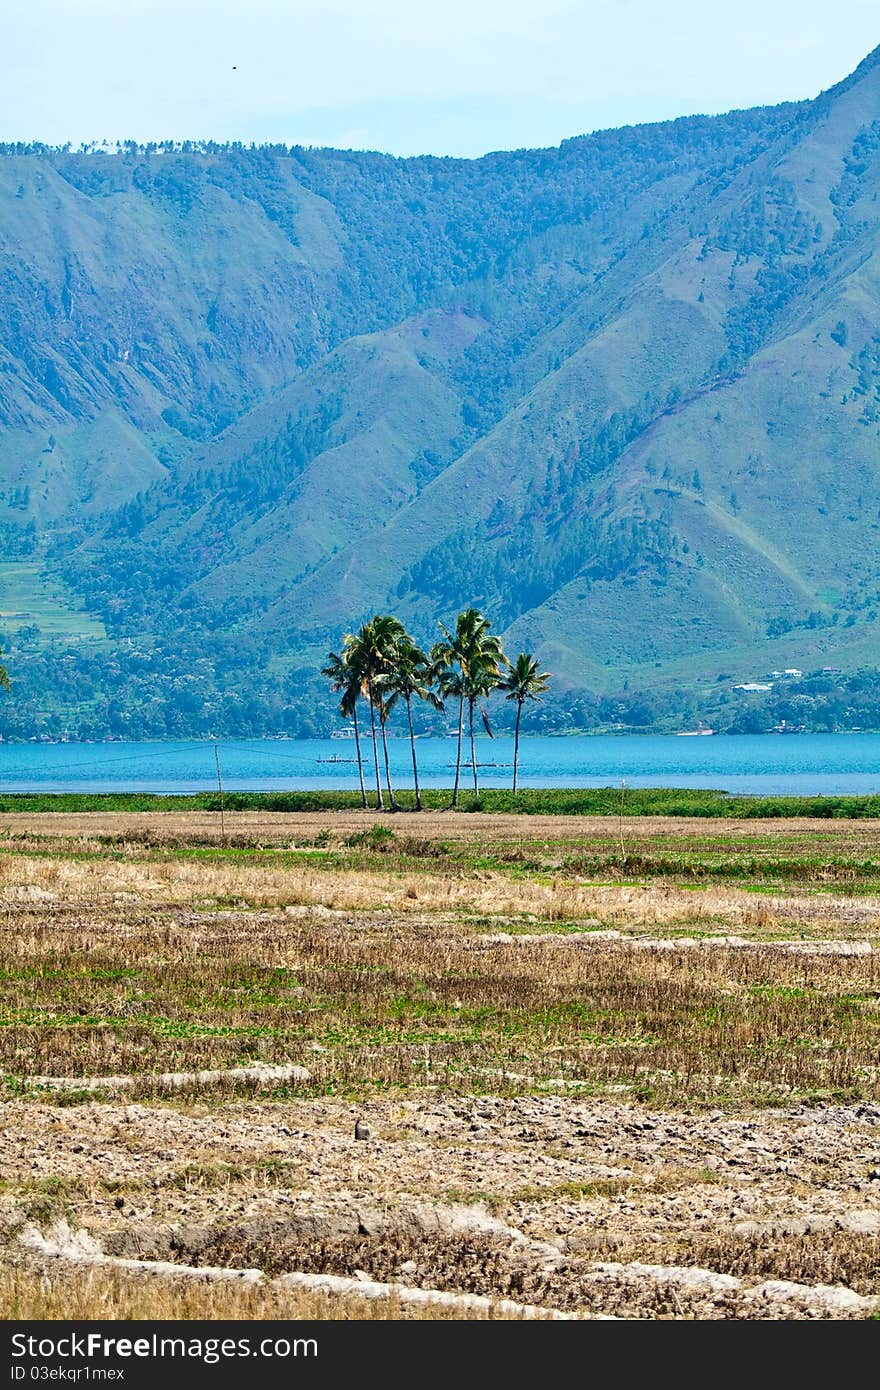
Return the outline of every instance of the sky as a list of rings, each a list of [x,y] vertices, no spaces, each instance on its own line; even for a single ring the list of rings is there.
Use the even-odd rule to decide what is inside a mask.
[[[41,140],[51,143],[192,138],[378,149],[397,155],[426,153],[473,157],[494,149],[546,146],[591,130],[815,96],[848,74],[880,40],[880,5],[868,0],[678,0],[329,0],[2,0],[2,47],[0,51],[0,140]]]

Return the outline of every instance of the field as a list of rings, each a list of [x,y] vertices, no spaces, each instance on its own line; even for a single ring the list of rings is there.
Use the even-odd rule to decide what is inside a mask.
[[[79,609],[79,605],[57,580],[46,577],[41,562],[28,560],[8,561],[0,562],[0,620],[5,631],[20,627],[37,626],[43,638],[62,638],[72,640],[103,640],[107,636],[101,623]]]
[[[381,818],[355,810],[226,810],[171,810],[17,810],[0,815],[0,1102],[1,1317],[616,1317],[707,1319],[872,1318],[880,1309],[880,838],[873,819],[408,813]]]

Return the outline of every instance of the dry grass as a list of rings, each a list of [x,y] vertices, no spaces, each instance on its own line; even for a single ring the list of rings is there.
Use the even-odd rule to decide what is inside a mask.
[[[787,956],[760,944],[747,953],[723,948],[632,952],[616,942],[561,941],[549,955],[542,943],[482,941],[466,926],[422,916],[206,913],[166,910],[147,916],[121,908],[87,913],[9,912],[0,929],[0,1065],[11,1077],[144,1074],[143,1096],[156,1092],[150,1073],[234,1066],[255,1060],[306,1064],[316,1090],[433,1084],[454,1089],[509,1085],[514,1078],[604,1086],[631,1085],[638,1094],[704,1100],[737,1094],[759,1099],[816,1092],[872,1098],[879,1095],[880,969],[877,956]],[[238,1092],[259,1089],[259,1083],[241,1083]]]
[[[571,1311],[583,1309],[600,1310],[591,1265],[602,1260],[697,1267],[744,1278],[756,1284],[765,1279],[786,1280],[802,1284],[842,1284],[858,1293],[869,1296],[880,1292],[880,1265],[877,1240],[850,1235],[742,1238],[729,1233],[696,1240],[669,1239],[651,1242],[600,1237],[587,1258],[573,1255],[558,1260],[553,1267],[539,1267],[522,1249],[508,1242],[471,1236],[426,1239],[395,1234],[372,1237],[364,1235],[343,1240],[314,1240],[220,1229],[201,1253],[214,1264],[232,1268],[259,1267],[272,1277],[293,1270],[352,1276],[357,1269],[381,1281],[408,1260],[422,1285],[438,1289],[453,1290]],[[669,1292],[646,1289],[651,1316],[663,1316]],[[731,1300],[730,1314],[735,1316],[735,1300]]]
[[[679,1240],[637,1248],[634,1256],[627,1252],[625,1258],[648,1258],[666,1263],[685,1263],[699,1265],[736,1276],[758,1279],[788,1280],[806,1285],[819,1284],[844,1285],[863,1295],[880,1295],[880,1241],[876,1238],[839,1231],[793,1235],[762,1234],[749,1236],[714,1233],[701,1239],[684,1242]]]
[[[384,911],[398,915],[453,913],[495,929],[509,922],[576,924],[586,922],[636,933],[658,928],[710,934],[734,931],[768,939],[794,932],[804,938],[861,935],[880,940],[880,899],[846,900],[758,896],[737,887],[707,887],[698,892],[672,880],[611,884],[579,882],[560,874],[513,878],[495,869],[464,870],[456,864],[448,874],[414,869],[411,864],[392,871],[380,860],[368,869],[282,863],[265,856],[236,862],[145,858],[110,858],[97,854],[87,859],[22,855],[0,857],[0,907],[12,911],[32,906],[46,912],[74,905],[147,911],[172,906],[204,911],[231,909],[270,910],[291,907],[320,907],[343,913]]]
[[[215,816],[205,813],[0,816],[0,902],[115,906],[274,909],[290,905],[319,906],[342,912],[447,913],[562,924],[594,919],[627,932],[652,929],[724,932],[741,928],[752,934],[848,935],[854,928],[880,941],[880,833],[867,821],[724,821],[627,818],[623,858],[614,818],[483,816],[429,813],[377,819],[373,813],[348,812],[292,815],[245,812],[230,815],[224,843]],[[363,832],[378,824],[389,833],[374,843]]]
[[[355,1191],[373,1193],[372,1150],[351,1142],[349,1104],[377,1108],[393,1195],[475,1202],[546,1234],[577,1228],[590,1257],[695,1264],[745,1277],[848,1284],[862,1294],[880,1292],[876,1241],[829,1231],[808,1236],[736,1237],[730,1212],[798,1211],[833,1184],[841,1152],[816,1142],[792,1178],[769,1130],[762,1138],[761,1202],[736,1187],[754,1149],[718,1147],[708,1168],[701,1139],[669,1141],[661,1161],[636,1122],[626,1157],[614,1125],[581,1163],[592,1121],[567,1121],[580,1100],[604,1096],[679,1113],[708,1105],[738,1117],[775,1103],[880,1100],[880,954],[790,954],[773,947],[776,939],[877,939],[880,899],[871,891],[878,838],[868,822],[708,823],[628,820],[626,864],[620,864],[616,825],[595,819],[434,816],[396,818],[392,841],[347,843],[376,819],[353,813],[279,817],[247,812],[230,818],[225,848],[213,816],[15,817],[0,826],[0,1095],[24,1140],[7,1144],[0,1208],[39,1223],[64,1214],[111,1233],[159,1220],[198,1219],[211,1231],[210,1261],[388,1277],[414,1261],[417,1283],[566,1308],[584,1306],[642,1316],[753,1316],[736,1300],[717,1311],[659,1289],[635,1306],[625,1288],[599,1294],[574,1253],[551,1272],[490,1240],[279,1235],[271,1249],[255,1224],[335,1174],[341,1211]],[[0,1316],[27,1318],[397,1318],[397,1306],[271,1288],[168,1281],[110,1269],[70,1270],[59,1260],[50,1276],[0,1264]],[[233,1081],[165,1095],[159,1073],[235,1067],[258,1061],[300,1063],[311,1072],[308,1084]],[[478,1112],[484,1096],[529,1097],[506,1104],[543,1107],[555,1117],[544,1141],[522,1124],[500,1135]],[[125,1097],[39,1090],[39,1077],[105,1077],[123,1074],[139,1078]],[[628,948],[631,937],[747,937],[752,948]],[[868,1204],[878,1194],[862,1159],[840,1178],[840,1201]],[[615,927],[627,940],[580,939],[572,930]],[[445,1104],[437,1128],[422,1127],[422,1111]],[[701,1205],[714,1221],[694,1226]]]
[[[162,1280],[111,1267],[65,1268],[58,1264],[49,1275],[22,1269],[0,1272],[0,1319],[7,1321],[71,1320],[86,1321],[109,1319],[153,1321],[174,1320],[293,1320],[297,1321],[352,1320],[517,1320],[505,1311],[484,1312],[439,1305],[428,1307],[400,1303],[399,1299],[367,1300],[269,1285],[263,1287],[232,1282],[203,1283],[190,1280]]]

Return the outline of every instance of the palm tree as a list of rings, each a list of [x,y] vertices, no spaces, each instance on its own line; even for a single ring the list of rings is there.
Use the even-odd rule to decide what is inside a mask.
[[[549,672],[539,672],[539,661],[526,653],[521,653],[498,683],[498,688],[505,693],[506,700],[517,702],[513,781],[513,793],[517,793],[520,723],[524,705],[527,700],[540,700],[547,688],[551,677]]]
[[[367,799],[364,778],[357,709],[358,700],[362,692],[362,680],[354,655],[351,634],[344,639],[343,651],[341,655],[331,651],[328,655],[328,665],[322,669],[322,674],[330,679],[332,690],[337,693],[342,692],[340,711],[344,718],[351,718],[353,721],[362,808],[367,809]]]
[[[376,728],[376,712],[379,712],[390,809],[398,809],[391,784],[386,731],[387,712],[383,698],[384,686],[394,671],[398,649],[408,638],[402,624],[391,615],[374,615],[350,641],[356,665],[361,674],[362,686],[370,707],[377,795],[377,809],[383,809]]]
[[[387,722],[392,708],[387,697],[383,699],[383,692],[387,688],[385,683],[391,679],[390,673],[386,676],[381,676],[377,682],[378,694],[378,705],[380,728],[382,740],[386,785],[389,797],[389,807],[393,812],[401,809],[396,801],[391,780],[389,756],[387,738]]]
[[[384,810],[378,760],[378,747],[376,739],[375,706],[373,679],[368,661],[368,655],[371,645],[371,635],[369,631],[369,624],[364,624],[357,634],[346,634],[343,640],[343,648],[352,667],[357,673],[360,693],[366,697],[369,707],[372,732],[377,800],[376,805],[377,810]]]
[[[498,685],[501,673],[501,664],[506,661],[499,639],[491,637],[487,639],[491,646],[482,650],[479,657],[472,658],[466,677],[466,694],[469,718],[469,734],[474,791],[478,794],[478,766],[475,746],[474,725],[474,714],[477,703],[488,698],[494,688]],[[489,737],[493,737],[486,712],[481,710],[483,722]]]
[[[458,699],[457,748],[453,794],[451,806],[457,807],[461,764],[464,701],[466,696],[466,678],[462,672],[449,664],[445,644],[436,644],[431,650],[431,659],[441,696],[441,702],[451,699]]]
[[[422,810],[412,712],[412,700],[414,696],[429,703],[437,710],[443,710],[443,702],[431,689],[435,676],[435,669],[428,655],[407,638],[397,650],[394,670],[387,679],[386,687],[390,692],[386,701],[386,710],[388,714],[399,699],[403,699],[406,706],[411,747],[415,796],[415,810]]]
[[[478,789],[473,716],[478,701],[486,698],[495,685],[506,661],[500,639],[488,632],[492,624],[476,608],[469,608],[458,615],[454,634],[440,623],[443,640],[432,649],[431,656],[438,668],[441,691],[446,696],[456,695],[459,700],[459,716],[456,770],[452,806],[457,806],[460,779],[464,702],[468,702],[471,755],[475,793]]]

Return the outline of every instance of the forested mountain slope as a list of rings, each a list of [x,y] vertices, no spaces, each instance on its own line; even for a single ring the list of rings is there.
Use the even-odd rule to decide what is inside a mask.
[[[736,727],[742,708],[718,690],[781,666],[880,666],[880,49],[845,82],[811,102],[611,132],[473,161],[280,148],[132,146],[110,153],[5,147],[0,155],[0,501],[0,603],[17,689],[2,713],[9,731],[35,726],[143,733],[320,728],[332,718],[314,671],[342,630],[376,609],[394,608],[423,637],[470,600],[484,605],[509,644],[537,649],[557,676],[557,721],[645,723],[710,709]],[[46,589],[45,613],[33,597],[36,573]]]

